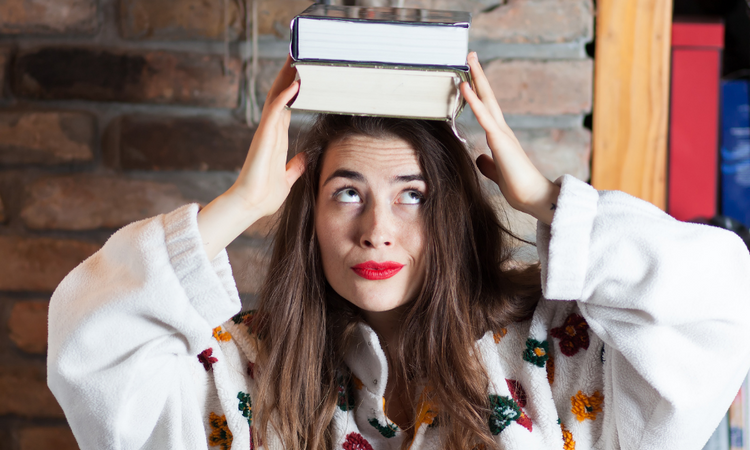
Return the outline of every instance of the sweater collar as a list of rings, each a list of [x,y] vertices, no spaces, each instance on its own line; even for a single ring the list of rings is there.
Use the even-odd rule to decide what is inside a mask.
[[[344,361],[352,372],[363,384],[367,389],[379,398],[384,397],[388,376],[388,363],[378,337],[374,330],[364,322],[359,322],[356,327],[352,340],[344,356]],[[488,332],[476,342],[475,347],[479,353],[480,359],[488,373],[497,373],[501,372],[499,356],[497,352],[497,346],[492,332]],[[495,393],[498,389],[491,380],[490,392]]]
[[[367,324],[361,322],[358,323],[350,344],[344,356],[344,361],[352,372],[363,384],[369,391],[379,397],[384,397],[388,376],[388,363],[378,337],[374,330]]]

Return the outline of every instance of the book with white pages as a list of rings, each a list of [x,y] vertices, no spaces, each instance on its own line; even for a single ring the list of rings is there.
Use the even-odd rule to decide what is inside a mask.
[[[470,80],[469,71],[460,69],[358,64],[344,64],[298,61],[293,64],[300,80],[300,90],[290,109],[326,113],[454,121],[466,104],[458,89],[461,82]]]
[[[439,66],[466,68],[471,14],[463,11],[440,11],[423,9],[349,6],[314,4],[292,20],[290,51],[294,60],[315,60]]]

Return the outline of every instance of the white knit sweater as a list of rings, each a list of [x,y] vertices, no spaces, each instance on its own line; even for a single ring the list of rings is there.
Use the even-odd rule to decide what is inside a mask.
[[[729,406],[750,366],[750,259],[742,241],[729,232],[706,226],[678,222],[651,205],[619,192],[599,192],[572,177],[565,177],[552,227],[538,224],[538,243],[544,296],[531,320],[489,333],[476,343],[491,380],[488,394],[495,409],[488,425],[503,449],[700,449]],[[197,223],[197,205],[188,205],[171,213],[134,223],[116,232],[101,250],[73,270],[55,291],[50,306],[48,380],[82,449],[250,449],[255,339],[247,327],[252,316],[239,313],[240,301],[225,251],[209,262],[202,248]],[[377,335],[363,324],[345,359],[355,378],[340,390],[354,394],[350,403],[343,394],[334,417],[337,449],[399,449],[405,434],[385,416],[382,401],[389,371]],[[412,448],[439,448],[439,412],[426,403],[421,409]],[[277,437],[264,443],[265,448],[280,448]]]

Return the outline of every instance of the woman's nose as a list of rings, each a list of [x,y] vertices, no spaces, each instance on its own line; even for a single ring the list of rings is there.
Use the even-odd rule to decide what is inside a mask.
[[[367,208],[362,218],[362,232],[360,238],[360,245],[366,248],[379,248],[385,246],[391,246],[393,242],[392,224],[394,219],[391,216],[391,212],[387,205],[374,203]]]

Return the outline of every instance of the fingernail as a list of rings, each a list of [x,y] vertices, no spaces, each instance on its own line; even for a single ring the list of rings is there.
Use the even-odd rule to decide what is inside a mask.
[[[478,57],[476,52],[474,51],[469,54],[470,58],[472,58],[474,60],[478,60]]]

